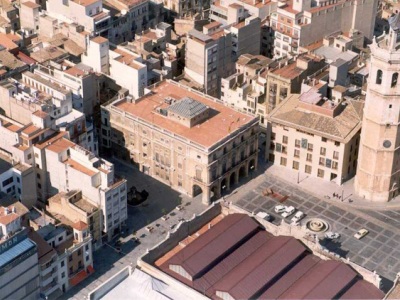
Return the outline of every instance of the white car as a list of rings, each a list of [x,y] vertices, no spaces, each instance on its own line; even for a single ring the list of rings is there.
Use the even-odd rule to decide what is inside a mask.
[[[368,230],[363,228],[364,229],[360,229],[354,236],[356,239],[360,239],[362,238],[370,232]]]
[[[329,231],[331,232],[326,232],[325,234],[325,238],[330,239],[337,239],[341,236],[339,235],[341,234],[333,232]]]
[[[287,210],[280,215],[284,218],[286,218],[294,213],[295,209],[293,206],[290,206],[285,209]]]
[[[286,211],[287,209],[287,207],[283,205],[279,205],[275,206],[275,209],[274,209],[276,213],[281,213]]]
[[[267,220],[265,221],[270,221],[271,219],[271,217],[268,213],[264,212],[259,212],[255,215],[261,218]]]
[[[293,224],[294,223],[298,223],[303,217],[304,219],[304,213],[300,211],[298,211],[291,220]]]

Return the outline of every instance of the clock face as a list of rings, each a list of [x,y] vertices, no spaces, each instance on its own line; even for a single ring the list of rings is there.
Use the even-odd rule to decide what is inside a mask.
[[[391,142],[389,140],[385,140],[383,143],[383,147],[388,148],[392,147],[391,146]]]

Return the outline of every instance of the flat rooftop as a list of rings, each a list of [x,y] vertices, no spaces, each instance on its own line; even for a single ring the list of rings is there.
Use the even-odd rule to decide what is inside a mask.
[[[192,90],[172,81],[167,80],[151,87],[151,93],[144,96],[137,101],[132,103],[127,102],[126,100],[114,102],[111,106],[143,120],[148,123],[166,130],[172,133],[185,138],[207,148],[211,147],[239,128],[252,122],[256,122],[258,118],[242,113],[238,112],[218,102],[213,98]],[[164,100],[169,97],[177,101],[189,97],[202,103],[211,109],[210,117],[204,122],[190,128],[166,117],[157,112],[156,108],[166,109],[170,106]]]

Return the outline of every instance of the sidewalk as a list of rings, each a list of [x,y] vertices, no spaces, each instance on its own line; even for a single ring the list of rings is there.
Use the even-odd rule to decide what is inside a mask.
[[[315,195],[316,196],[325,200],[330,200],[334,203],[351,207],[356,207],[360,209],[388,210],[393,209],[400,209],[400,195],[389,202],[376,202],[365,200],[357,195],[354,188],[354,177],[340,186],[332,182],[328,182],[318,178],[312,177],[304,173],[300,173],[278,165],[270,165],[265,172],[265,176],[274,176],[280,179],[297,186],[306,191]],[[342,201],[333,197],[334,193],[342,197],[342,193],[344,201]],[[348,202],[351,198],[352,202]]]

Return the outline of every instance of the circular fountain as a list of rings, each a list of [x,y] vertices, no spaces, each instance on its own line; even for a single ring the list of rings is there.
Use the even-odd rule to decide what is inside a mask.
[[[317,218],[312,218],[314,219],[310,219],[306,224],[307,229],[313,232],[322,232],[326,231],[329,227],[329,226],[326,222],[321,219]]]

